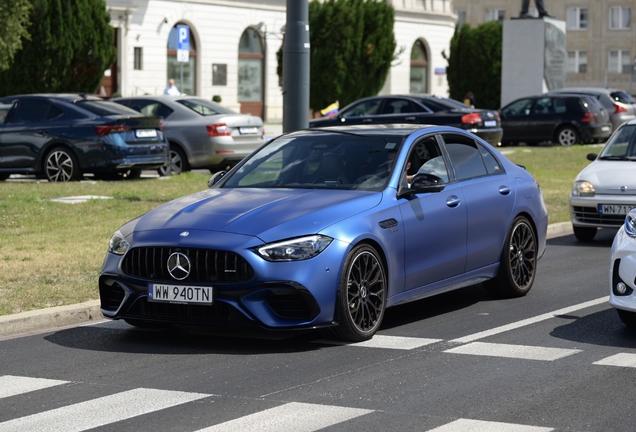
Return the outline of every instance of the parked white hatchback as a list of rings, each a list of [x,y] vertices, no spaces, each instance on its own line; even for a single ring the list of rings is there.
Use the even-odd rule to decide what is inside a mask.
[[[612,135],[599,154],[590,153],[586,157],[593,162],[578,174],[574,181],[569,200],[572,223],[575,237],[581,241],[593,241],[598,228],[619,228],[623,223],[627,214],[636,207],[636,119],[622,124]]]
[[[627,216],[623,225],[619,230],[614,239],[611,251],[609,278],[610,278],[610,305],[617,309],[618,315],[625,325],[632,327],[636,327],[636,219],[636,210],[632,210]]]

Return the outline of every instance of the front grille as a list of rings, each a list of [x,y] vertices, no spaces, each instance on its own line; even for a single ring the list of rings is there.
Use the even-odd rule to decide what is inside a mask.
[[[127,317],[135,317],[143,319],[152,319],[165,320],[184,323],[213,324],[231,324],[254,323],[232,306],[224,302],[216,301],[211,305],[189,305],[148,302],[146,298],[140,298],[133,305],[124,315]]]
[[[174,278],[169,274],[167,262],[170,255],[175,252],[181,252],[189,258],[191,265],[190,273],[186,278],[179,281],[181,283],[229,283],[250,281],[254,276],[254,271],[247,261],[236,253],[224,251],[189,248],[177,248],[158,247],[154,248],[134,248],[127,253],[123,261],[122,266],[124,273],[133,277],[156,281],[174,282]]]
[[[574,206],[572,207],[575,218],[580,222],[599,225],[614,226],[619,227],[625,222],[625,215],[611,215],[599,214],[595,207],[588,207]]]

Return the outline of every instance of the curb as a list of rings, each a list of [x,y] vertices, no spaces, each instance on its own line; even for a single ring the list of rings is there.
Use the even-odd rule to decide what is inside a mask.
[[[41,331],[45,330],[52,331],[63,327],[106,320],[102,316],[100,310],[100,300],[93,300],[77,304],[41,309],[10,315],[0,316],[0,337]],[[568,222],[549,225],[547,231],[547,239],[573,234],[572,224]]]

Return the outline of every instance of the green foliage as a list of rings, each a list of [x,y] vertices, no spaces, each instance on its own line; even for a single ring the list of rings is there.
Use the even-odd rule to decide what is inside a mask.
[[[310,31],[310,106],[315,112],[338,100],[341,107],[360,98],[377,94],[383,86],[396,50],[396,41],[393,33],[394,19],[394,9],[385,0],[313,0],[309,4],[308,16]],[[277,72],[282,75],[283,49],[277,53],[278,63]]]
[[[450,91],[450,97],[462,101],[467,92],[471,91],[475,94],[476,106],[480,108],[498,109],[500,105],[501,93],[501,67],[502,27],[498,21],[491,21],[482,24],[473,29],[466,23],[461,29],[457,29],[450,43],[450,52],[448,56],[443,53],[448,62],[447,75]]]
[[[13,60],[15,55],[22,47],[22,38],[28,40],[30,37],[26,27],[30,24],[29,15],[31,8],[31,4],[29,0],[3,0],[0,3],[0,29],[0,71],[8,69]]]
[[[117,54],[113,45],[114,30],[109,24],[110,18],[104,0],[32,0],[31,24],[28,29],[30,40],[22,40],[22,50],[16,53],[13,63],[8,70],[0,72],[0,95],[45,92],[94,92],[103,78],[103,73],[114,61]]]

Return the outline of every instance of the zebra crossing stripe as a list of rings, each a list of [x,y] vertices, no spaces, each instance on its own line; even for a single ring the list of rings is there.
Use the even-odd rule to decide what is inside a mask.
[[[15,376],[6,375],[4,376],[0,376],[0,399],[42,389],[69,383],[68,381],[53,380],[51,379],[35,378]]]
[[[342,345],[360,347],[374,348],[391,349],[410,350],[442,341],[441,339],[416,338],[410,337],[387,336],[375,334],[372,339],[362,342],[353,343],[349,342],[333,340],[318,340],[313,342],[317,343],[335,345]]]
[[[270,432],[311,432],[324,428],[373,412],[372,410],[293,402],[263,411],[203,429],[197,432],[242,432],[247,431]]]
[[[555,430],[552,428],[540,427],[498,422],[484,421],[465,419],[459,419],[457,420],[442,426],[431,430],[428,432],[549,432]]]
[[[636,354],[626,353],[621,353],[614,355],[593,363],[595,365],[617,366],[620,367],[629,367],[636,368]]]
[[[512,358],[548,361],[553,361],[582,351],[575,349],[567,349],[517,345],[474,342],[469,344],[461,346],[444,351],[446,353],[450,353],[476,355]]]
[[[0,423],[0,432],[45,431],[80,431],[97,427],[200,399],[207,397],[212,395],[172,391],[141,388],[91,400],[60,408]]]

